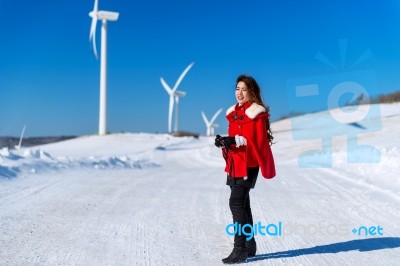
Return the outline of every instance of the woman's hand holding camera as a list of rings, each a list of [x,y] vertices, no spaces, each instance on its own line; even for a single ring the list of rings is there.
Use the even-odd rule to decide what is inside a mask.
[[[235,137],[223,137],[219,135],[217,135],[215,139],[215,146],[219,148],[222,147],[229,149],[229,148],[232,144],[236,144]]]

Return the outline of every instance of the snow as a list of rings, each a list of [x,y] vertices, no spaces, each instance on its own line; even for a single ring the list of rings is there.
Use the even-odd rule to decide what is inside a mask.
[[[132,133],[101,136],[85,136],[72,140],[18,150],[0,149],[0,265],[220,265],[222,260],[232,249],[233,238],[225,234],[225,227],[232,222],[228,204],[229,188],[225,185],[224,162],[218,149],[213,147],[213,137],[175,137],[165,134]],[[332,128],[326,119],[328,111],[280,121],[272,124],[277,143],[272,146],[277,168],[277,178],[266,180],[259,176],[256,187],[251,193],[251,204],[255,222],[266,224],[283,222],[283,236],[257,236],[258,249],[256,257],[248,259],[248,265],[396,265],[400,258],[400,229],[398,225],[400,196],[399,166],[400,150],[400,103],[379,105],[379,114],[368,118],[380,126],[379,130],[363,130],[356,126],[343,125]],[[352,230],[362,227],[383,228],[383,235],[354,234]],[[349,149],[346,135],[355,133],[358,137],[358,144],[368,145],[361,149]],[[331,137],[331,150],[321,149],[322,140],[316,137]],[[379,150],[379,162],[362,163],[375,155]],[[298,156],[306,153],[309,164],[301,164]],[[362,162],[349,163],[347,158],[356,158]],[[331,110],[339,115],[343,113],[339,110]],[[331,157],[331,166],[325,166]],[[314,136],[308,140],[301,136]]]

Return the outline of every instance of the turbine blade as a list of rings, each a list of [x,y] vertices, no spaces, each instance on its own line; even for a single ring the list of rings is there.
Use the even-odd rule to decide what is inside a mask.
[[[171,95],[173,94],[173,91],[172,90],[162,77],[160,79],[161,83],[166,91],[167,91],[168,94]]]
[[[186,92],[181,91],[177,91],[177,89],[174,94],[178,96],[182,97],[186,95]]]
[[[91,31],[91,38],[94,54],[97,60],[98,58],[98,56],[96,44],[96,32],[97,18],[93,17],[92,24],[93,31]]]
[[[168,128],[169,132],[171,132],[172,126],[172,116],[173,112],[174,102],[173,94],[170,94],[169,110],[168,123]]]
[[[98,0],[95,0],[94,5],[93,11],[97,12],[98,10]]]
[[[220,113],[221,113],[223,109],[222,108],[218,110],[211,119],[210,122],[212,125],[216,119]]]
[[[207,127],[209,124],[212,124],[210,123],[209,123],[208,119],[206,117],[204,112],[202,110],[201,115],[202,113],[202,117]]]
[[[90,31],[89,40],[92,41],[92,44],[94,52],[96,59],[98,59],[97,49],[96,44],[96,32],[97,22],[98,4],[98,0],[95,0],[93,11],[89,14],[92,18],[91,26]]]
[[[181,82],[186,74],[191,68],[194,64],[194,62],[192,62],[182,73],[176,82],[173,88],[173,91],[175,91],[178,87]]]

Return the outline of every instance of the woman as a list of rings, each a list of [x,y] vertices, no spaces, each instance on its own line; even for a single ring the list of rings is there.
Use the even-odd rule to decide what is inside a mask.
[[[222,137],[218,135],[215,140],[215,145],[222,148],[224,158],[226,162],[225,172],[227,172],[227,180],[226,184],[230,187],[231,191],[229,203],[233,218],[233,222],[242,225],[241,228],[246,224],[253,225],[253,220],[250,205],[249,192],[255,185],[260,168],[263,177],[269,179],[275,176],[275,170],[274,161],[270,146],[272,143],[273,138],[270,127],[268,108],[264,104],[261,98],[261,90],[255,79],[246,75],[241,75],[237,78],[235,95],[238,103],[229,108],[226,113],[226,117],[229,123],[228,133],[228,137]],[[234,248],[230,255],[221,261],[228,264],[241,262],[245,261],[248,257],[255,256],[256,252],[256,243],[253,235],[249,241],[246,241],[247,236],[253,232],[247,225],[245,228],[246,235],[236,233],[234,240]]]

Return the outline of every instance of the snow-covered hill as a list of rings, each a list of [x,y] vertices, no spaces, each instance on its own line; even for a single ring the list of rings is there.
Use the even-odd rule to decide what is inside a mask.
[[[226,226],[232,221],[228,204],[229,188],[225,185],[224,162],[211,137],[190,138],[140,133],[142,134],[119,134],[104,136],[86,136],[62,142],[18,150],[1,149],[0,155],[0,265],[77,265],[221,265],[221,259],[231,252],[233,238],[225,233]],[[333,110],[280,121],[272,124],[276,143],[272,146],[277,166],[277,177],[266,181],[260,176],[251,196],[254,221],[266,224],[282,222],[283,228],[282,236],[257,236],[258,249],[257,256],[248,260],[249,265],[395,265],[400,259],[400,229],[398,225],[400,200],[399,162],[400,154],[400,104],[385,104],[364,123],[351,122],[333,125],[329,117],[344,115],[341,110]],[[347,136],[357,136],[357,143],[365,146],[350,146]],[[371,163],[371,158],[380,160]],[[348,162],[357,159],[357,163]]]

